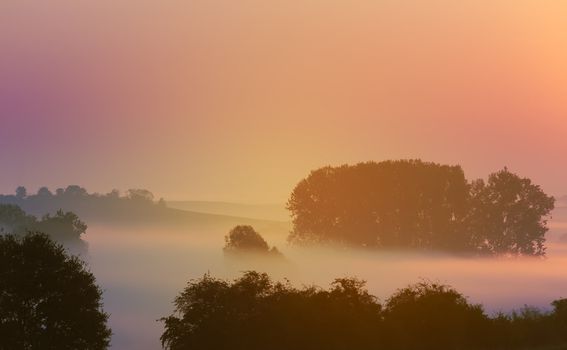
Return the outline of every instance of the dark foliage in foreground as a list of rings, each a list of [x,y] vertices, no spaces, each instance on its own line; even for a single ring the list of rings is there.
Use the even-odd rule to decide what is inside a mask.
[[[94,275],[87,270],[85,264],[77,258],[66,254],[63,247],[53,242],[46,234],[29,234],[22,237],[11,235],[0,235],[0,349],[5,350],[21,349],[70,350],[82,349],[89,350],[107,349],[111,332],[106,325],[108,315],[102,311],[101,291],[96,284]]]
[[[490,175],[487,181],[479,180],[468,183],[460,166],[450,166],[413,160],[393,161],[360,163],[352,166],[326,167],[313,171],[295,187],[288,202],[288,208],[291,212],[294,226],[289,239],[292,243],[303,244],[335,243],[367,247],[413,248],[495,255],[545,255],[544,236],[547,231],[547,219],[554,206],[554,198],[547,195],[527,178],[522,178],[506,169]]]
[[[296,288],[287,283],[274,282],[265,274],[247,271],[242,277],[231,282],[214,278],[209,275],[197,280],[192,280],[175,300],[175,311],[171,316],[163,318],[166,330],[161,337],[163,347],[170,350],[229,349],[237,350],[274,349],[320,349],[343,350],[349,349],[428,350],[438,349],[451,350],[468,350],[542,349],[561,348],[567,344],[567,300],[563,299],[553,302],[554,312],[546,313],[527,309],[508,315],[487,316],[480,305],[470,304],[465,297],[450,287],[434,283],[422,282],[397,291],[382,305],[364,287],[364,282],[353,278],[337,279],[327,290],[315,287]]]

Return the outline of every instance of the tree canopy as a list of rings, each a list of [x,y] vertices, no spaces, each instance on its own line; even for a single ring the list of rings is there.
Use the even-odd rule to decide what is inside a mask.
[[[61,350],[90,349],[95,350],[107,348],[111,332],[106,325],[108,315],[102,310],[101,291],[97,285],[93,274],[88,271],[85,264],[76,257],[67,255],[62,246],[55,243],[45,234],[30,233],[22,237],[9,234],[0,236],[0,349],[32,349]]]
[[[247,272],[242,277],[231,282],[217,279],[207,275],[200,279],[191,281],[184,290],[175,300],[176,311],[170,316],[162,319],[165,323],[165,331],[161,338],[164,347],[171,350],[182,349],[240,349],[244,350],[265,349],[370,349],[374,346],[372,340],[378,336],[375,332],[380,322],[380,306],[372,296],[365,290],[362,282],[352,279],[337,279],[328,291],[313,287],[295,288],[288,283],[274,282],[265,274],[254,272]]]
[[[295,287],[288,282],[275,282],[266,274],[250,271],[231,281],[217,279],[207,274],[199,279],[189,281],[186,287],[175,299],[175,312],[162,320],[165,324],[165,330],[161,337],[163,348],[173,350],[225,349],[242,350],[287,349],[376,350],[454,350],[561,349],[567,345],[565,298],[553,302],[554,312],[546,313],[529,307],[508,315],[487,316],[480,305],[472,304],[460,293],[451,287],[433,282],[424,281],[398,290],[382,304],[366,290],[364,281],[353,278],[338,278],[326,289],[313,286]]]
[[[462,348],[465,343],[467,348],[481,348],[488,344],[486,337],[489,321],[481,306],[470,304],[463,295],[450,287],[437,283],[421,282],[399,290],[387,300],[384,310],[384,319],[388,329],[388,333],[391,347],[401,349],[455,349]],[[411,337],[403,336],[411,333]]]
[[[293,229],[288,239],[295,244],[335,243],[366,247],[385,247],[431,249],[489,254],[540,255],[544,253],[544,235],[547,230],[546,219],[553,208],[554,199],[543,192],[540,187],[506,169],[491,175],[487,183],[481,180],[468,183],[460,166],[449,166],[415,160],[392,161],[360,163],[352,166],[326,167],[313,171],[295,187],[288,202],[288,208],[292,213]]]
[[[87,226],[84,222],[80,220],[78,216],[72,212],[65,212],[58,210],[54,215],[48,214],[44,215],[41,219],[37,219],[35,216],[29,215],[16,205],[12,205],[0,204],[0,231],[10,232],[17,234],[24,234],[30,231],[34,231],[46,233],[58,241],[67,242],[80,239],[82,234],[86,233]]]
[[[545,234],[548,230],[547,225],[547,217],[554,208],[554,198],[546,195],[539,186],[533,184],[530,179],[520,177],[505,169],[489,176],[488,181],[478,180],[471,183],[469,212],[466,223],[466,229],[474,248],[479,251],[500,254],[525,255],[545,255]]]
[[[236,253],[255,253],[264,254],[268,253],[276,255],[280,254],[276,247],[270,248],[268,244],[265,240],[252,226],[246,225],[237,225],[225,236],[225,243],[224,252],[229,254]]]

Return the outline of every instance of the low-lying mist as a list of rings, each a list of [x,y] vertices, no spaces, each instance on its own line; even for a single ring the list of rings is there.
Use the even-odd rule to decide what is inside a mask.
[[[216,229],[201,230],[177,228],[171,229],[133,229],[92,225],[85,237],[89,244],[89,252],[85,257],[104,292],[105,310],[110,313],[110,325],[113,331],[112,349],[161,349],[159,338],[164,328],[158,319],[171,313],[173,308],[172,301],[190,279],[201,277],[205,273],[222,278],[234,278],[246,270],[256,270],[269,273],[274,279],[288,278],[294,284],[327,286],[336,277],[354,276],[366,280],[368,289],[383,301],[396,290],[423,279],[437,281],[451,285],[468,297],[471,302],[483,304],[489,314],[500,311],[507,312],[521,307],[526,304],[546,309],[552,300],[567,296],[567,243],[548,243],[547,258],[484,258],[456,257],[452,255],[401,251],[376,251],[330,248],[301,248],[287,246],[281,233],[261,232],[269,243],[277,246],[286,260],[255,257],[248,259],[226,258],[223,253],[224,236],[228,230]],[[561,223],[556,223],[554,227],[561,227]]]

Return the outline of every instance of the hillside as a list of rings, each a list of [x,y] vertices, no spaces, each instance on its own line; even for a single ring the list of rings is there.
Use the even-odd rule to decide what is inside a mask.
[[[279,204],[250,204],[227,202],[199,201],[168,201],[167,206],[171,208],[203,213],[225,215],[275,221],[290,221],[290,215],[283,203]]]

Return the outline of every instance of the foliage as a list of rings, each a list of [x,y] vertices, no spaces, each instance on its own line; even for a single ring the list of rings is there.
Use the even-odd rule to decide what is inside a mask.
[[[101,291],[95,283],[95,277],[86,268],[85,264],[76,257],[67,255],[62,246],[54,243],[46,234],[28,234],[22,237],[11,235],[0,235],[0,349],[47,349],[60,350],[71,349],[106,349],[109,343],[110,331],[106,325],[108,315],[102,312]]]
[[[0,227],[3,231],[18,234],[24,234],[29,231],[36,231],[45,233],[57,240],[62,241],[78,240],[86,231],[87,225],[79,219],[77,215],[71,212],[64,212],[59,209],[55,215],[46,214],[39,221],[36,217],[29,215],[16,205],[12,205],[0,204]]]
[[[87,229],[87,225],[79,219],[77,215],[71,212],[64,212],[59,209],[55,215],[46,214],[35,226],[37,231],[44,232],[49,234],[61,240],[79,239],[81,235],[85,233]]]
[[[224,252],[229,254],[238,253],[254,253],[265,254],[267,253],[279,256],[281,254],[276,247],[270,248],[268,244],[264,239],[252,226],[246,225],[237,225],[225,237],[225,243]]]
[[[176,309],[173,315],[162,319],[165,323],[165,331],[161,338],[163,346],[168,349],[245,349],[249,350],[260,349],[374,349],[373,340],[381,336],[374,332],[380,325],[380,306],[376,301],[364,288],[364,284],[354,279],[337,279],[328,291],[313,287],[295,288],[288,283],[275,283],[267,275],[254,272],[247,272],[240,278],[231,282],[216,279],[208,275],[198,280],[190,281],[186,288],[175,300]]]
[[[165,324],[165,330],[161,337],[163,347],[170,350],[229,349],[239,350],[274,349],[321,349],[342,350],[346,349],[429,350],[437,349],[454,350],[565,349],[567,340],[565,329],[565,298],[553,302],[554,311],[547,314],[529,306],[508,315],[499,314],[492,318],[487,316],[480,305],[472,304],[461,294],[449,286],[431,282],[421,282],[396,291],[383,306],[365,288],[364,282],[353,278],[336,279],[327,290],[312,286],[297,288],[286,282],[273,282],[268,275],[251,271],[232,281],[217,279],[207,274],[199,279],[190,281],[175,301],[175,312],[162,320]]]
[[[384,317],[390,337],[389,348],[394,349],[444,349],[479,348],[485,345],[483,337],[488,329],[488,319],[480,305],[473,305],[468,303],[465,297],[450,287],[436,283],[422,282],[399,290],[387,300],[384,312]]]
[[[414,160],[359,163],[353,166],[326,167],[313,171],[295,187],[288,202],[288,208],[292,213],[293,229],[288,239],[295,244],[335,243],[366,247],[384,247],[430,249],[485,254],[544,255],[544,235],[547,230],[546,219],[554,206],[554,199],[548,196],[528,179],[521,178],[505,169],[490,176],[486,184],[481,180],[468,183],[460,166],[448,166]]]
[[[417,160],[375,163],[371,162],[358,164],[354,166],[327,167],[314,171],[296,186],[288,203],[288,207],[292,213],[294,228],[289,240],[297,243],[324,242],[342,243],[373,247],[427,247],[438,248],[446,245],[451,246],[462,242],[452,238],[459,233],[459,223],[465,216],[467,184],[460,167],[442,166]]]
[[[162,199],[154,200],[154,196],[150,191],[143,189],[129,189],[122,196],[118,190],[113,190],[106,194],[90,193],[83,187],[76,185],[71,185],[64,188],[57,188],[53,194],[47,187],[40,188],[36,194],[29,194],[24,186],[17,187],[15,195],[0,195],[0,204],[10,204],[18,206],[28,213],[40,217],[48,213],[53,213],[59,210],[71,211],[90,221],[101,219],[106,221],[125,220],[134,220],[138,222],[151,219],[155,217],[168,217],[166,210],[166,202]]]
[[[36,218],[32,216],[27,215],[21,208],[15,205],[4,205],[0,204],[0,231],[23,232],[27,229],[31,229],[36,222]]]
[[[546,218],[554,207],[554,198],[548,196],[536,185],[526,178],[521,178],[505,169],[489,176],[488,183],[478,180],[472,183],[470,194],[471,204],[467,221],[467,227],[475,247],[479,251],[497,254],[524,255],[544,255],[545,251],[544,242],[544,235],[548,231]]]

